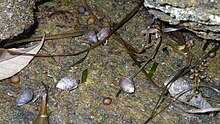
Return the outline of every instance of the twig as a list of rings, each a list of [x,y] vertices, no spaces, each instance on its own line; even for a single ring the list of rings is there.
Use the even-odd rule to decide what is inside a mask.
[[[178,79],[179,78],[183,76],[189,72],[190,70],[191,69],[196,67],[196,65],[205,59],[208,58],[209,54],[218,50],[220,46],[220,44],[218,44],[213,48],[205,55],[193,65],[191,67],[187,62],[187,65],[177,72],[175,75],[167,84],[163,89],[163,90],[155,106],[151,115],[145,122],[145,124],[146,124],[153,119],[160,104],[161,104],[163,97],[165,94],[168,88],[169,90],[169,87],[167,86],[171,86],[171,82],[172,83]]]
[[[35,54],[19,53],[14,53],[17,55],[28,55],[38,57],[53,57],[60,56],[58,57],[65,56],[76,56],[86,52],[92,50],[96,48],[102,44],[115,32],[120,28],[134,16],[138,11],[141,7],[143,5],[139,4],[137,4],[139,5],[135,7],[130,13],[126,15],[126,17],[121,20],[113,29],[114,30],[111,30],[109,34],[105,37],[92,46],[88,48],[78,52],[70,54],[59,54],[51,55]]]
[[[65,38],[72,37],[76,37],[84,35],[84,32],[83,31],[79,31],[79,32],[68,33],[53,35],[47,36],[46,35],[45,40],[51,40]],[[5,44],[3,47],[8,47],[19,44],[24,43],[33,42],[38,41],[42,39],[41,37],[31,37],[33,38],[24,39],[20,40]]]
[[[130,51],[129,47],[130,49],[130,47],[128,43],[122,39],[119,35],[115,34],[113,36],[114,39],[124,46],[127,52],[132,59],[139,68],[141,68],[141,65],[134,56],[134,53]],[[147,72],[146,73],[145,69],[143,69],[141,70],[150,82],[152,84],[156,87],[159,88],[159,85],[154,82],[149,76]]]

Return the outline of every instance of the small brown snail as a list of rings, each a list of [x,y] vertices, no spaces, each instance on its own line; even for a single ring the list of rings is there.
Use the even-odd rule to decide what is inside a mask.
[[[20,77],[17,75],[13,75],[15,76],[12,76],[10,80],[11,80],[11,83],[16,84],[18,84],[20,81]]]

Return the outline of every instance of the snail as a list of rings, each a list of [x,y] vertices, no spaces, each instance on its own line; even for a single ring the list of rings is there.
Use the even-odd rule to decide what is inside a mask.
[[[21,106],[28,103],[33,99],[34,95],[34,91],[32,89],[28,88],[23,90],[22,90],[20,94],[17,98],[16,102],[17,106]]]
[[[129,77],[127,76],[123,78],[119,81],[119,85],[121,89],[121,90],[127,93],[134,93],[135,92],[135,88],[134,83],[132,79]]]
[[[109,35],[110,31],[110,29],[108,28],[104,28],[100,30],[97,34],[97,39],[100,40],[104,39],[105,38]],[[107,40],[102,44],[105,45],[106,45],[108,41]]]
[[[62,90],[70,91],[78,87],[78,81],[75,79],[68,77],[64,77],[57,83],[56,87]]]
[[[93,43],[97,43],[98,41],[97,35],[96,34],[94,30],[88,30],[86,31],[85,32],[85,37],[88,42],[92,44]]]

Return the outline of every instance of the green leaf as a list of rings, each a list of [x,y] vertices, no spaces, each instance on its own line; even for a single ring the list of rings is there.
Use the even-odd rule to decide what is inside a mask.
[[[147,72],[149,76],[149,78],[151,78],[155,72],[159,63],[155,62],[154,63],[150,69],[148,67]]]
[[[88,75],[88,69],[85,69],[82,73],[82,78],[81,83],[85,83],[87,81]]]

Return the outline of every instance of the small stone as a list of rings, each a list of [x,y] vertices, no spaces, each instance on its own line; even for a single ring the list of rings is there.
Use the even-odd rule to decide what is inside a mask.
[[[186,47],[186,45],[181,45],[179,46],[178,47],[179,50],[184,50]]]
[[[204,79],[208,76],[206,75],[202,75],[201,74],[200,79]]]
[[[102,40],[107,37],[110,33],[110,29],[108,28],[104,28],[100,30],[97,34],[97,36],[98,40]],[[103,45],[106,45],[108,41],[106,39],[103,43]]]
[[[199,75],[199,73],[197,72],[193,75],[196,77],[200,76]]]
[[[209,54],[210,59],[211,58],[214,58],[216,56],[216,52],[213,52]]]
[[[177,98],[177,100],[185,103],[198,108],[212,108],[211,104],[209,104],[209,102],[203,97],[201,93],[198,93],[195,97],[194,94],[193,96],[194,92],[190,90],[190,91],[188,90],[192,88],[191,87],[190,82],[189,82],[183,78],[179,78],[175,81],[174,82],[170,82],[173,77],[172,77],[168,79],[164,82],[165,87],[166,85],[168,89],[168,90],[171,95],[172,96],[176,98]],[[188,97],[188,96],[192,96],[193,97]],[[199,83],[199,78],[198,81]],[[188,99],[189,98],[191,99]]]
[[[112,101],[113,100],[109,97],[105,97],[103,100],[103,104],[106,105],[110,105]]]
[[[190,75],[189,79],[190,78],[192,80],[194,80],[195,76],[194,75]]]
[[[84,14],[85,16],[89,16],[90,14],[87,10]]]
[[[78,8],[78,13],[80,14],[84,14],[86,12],[86,8],[82,5],[81,4]]]
[[[165,55],[169,56],[169,52],[167,47],[165,47],[162,49],[162,53]]]
[[[95,23],[95,19],[93,17],[89,17],[87,20],[87,24],[90,25]]]
[[[20,77],[17,75],[13,75],[15,76],[12,76],[10,80],[11,80],[11,83],[16,84],[18,84],[20,81]]]
[[[101,40],[108,36],[110,32],[110,29],[108,28],[104,28],[100,30],[97,34],[98,41],[99,40]]]

